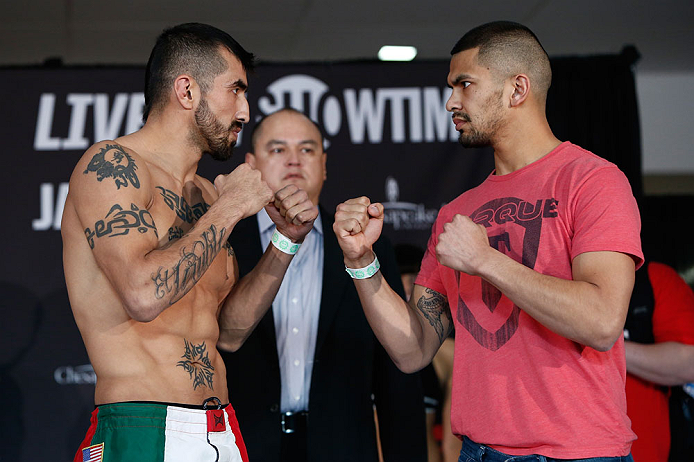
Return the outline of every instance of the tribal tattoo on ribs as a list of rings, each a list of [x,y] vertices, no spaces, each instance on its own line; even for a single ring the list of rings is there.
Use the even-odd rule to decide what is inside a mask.
[[[193,382],[193,389],[195,390],[199,387],[206,387],[213,391],[214,367],[209,359],[204,340],[202,344],[196,345],[184,339],[185,345],[185,350],[182,356],[182,360],[177,362],[177,367],[181,367],[188,373]]]
[[[94,239],[106,236],[112,237],[130,234],[130,230],[135,229],[142,235],[151,229],[158,239],[158,234],[152,217],[148,210],[138,208],[135,204],[131,204],[130,210],[124,210],[122,206],[118,204],[114,204],[106,215],[104,219],[96,222],[93,230],[88,227],[84,230],[85,235],[89,244],[90,248],[94,249],[95,243]]]
[[[450,327],[452,320],[448,304],[443,296],[437,292],[425,287],[424,292],[430,296],[422,295],[416,304],[418,309],[436,331],[441,343],[449,332],[445,332],[441,316],[445,315]]]
[[[131,185],[138,190],[140,186],[139,180],[135,172],[137,168],[133,158],[120,146],[116,144],[106,144],[98,153],[93,156],[83,174],[87,174],[90,172],[96,172],[98,182],[101,182],[106,178],[113,178],[118,189]]]

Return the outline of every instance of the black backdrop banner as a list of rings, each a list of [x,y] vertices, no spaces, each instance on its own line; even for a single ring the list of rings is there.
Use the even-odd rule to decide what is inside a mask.
[[[70,461],[84,436],[93,406],[95,377],[71,313],[63,278],[60,221],[71,172],[80,155],[93,143],[135,131],[142,125],[144,69],[140,67],[70,68],[0,68],[0,78],[8,85],[0,123],[4,168],[0,170],[0,178],[6,192],[3,208],[6,221],[0,232],[4,258],[0,276],[1,317],[0,345],[4,354],[0,360],[0,460]],[[328,211],[347,198],[363,195],[384,203],[386,210],[385,234],[395,243],[405,242],[424,246],[440,206],[483,180],[494,168],[490,149],[461,149],[445,103],[450,92],[446,85],[448,61],[404,63],[263,64],[250,77],[249,98],[251,117],[231,160],[223,164],[204,157],[199,172],[210,180],[220,173],[227,173],[242,161],[249,145],[248,134],[258,119],[287,105],[303,112],[324,127],[328,156],[328,178],[321,198]],[[574,103],[561,98],[584,99],[591,95],[570,91],[552,97],[559,116]],[[632,159],[636,166],[617,163],[626,172],[640,171],[640,155],[622,150],[620,159]],[[583,146],[613,161],[617,159],[612,148],[603,153],[600,146]],[[560,138],[572,140],[570,127]],[[634,82],[629,66],[624,77]],[[635,124],[638,138],[638,115],[633,113]]]

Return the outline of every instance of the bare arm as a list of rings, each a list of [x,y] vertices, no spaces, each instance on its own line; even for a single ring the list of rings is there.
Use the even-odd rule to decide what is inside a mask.
[[[379,271],[372,278],[354,281],[358,293],[367,318],[375,334],[399,369],[405,372],[413,372],[422,368],[430,362],[453,325],[447,301],[441,294],[424,287],[416,285],[409,303],[405,302],[387,283]],[[365,267],[373,261],[374,255],[371,248],[381,232],[383,220],[383,206],[379,204],[371,204],[368,198],[363,197],[350,200],[338,206],[333,227],[344,254],[345,265],[352,268]]]
[[[541,274],[519,263],[490,246],[484,226],[473,223],[468,217],[456,215],[450,223],[445,224],[436,248],[438,259],[440,263],[453,269],[483,278],[495,286],[525,312],[552,331],[567,338],[601,351],[609,350],[621,334],[625,321],[630,296],[634,281],[634,261],[629,255],[615,252],[586,252],[574,258],[572,266],[572,281]]]
[[[694,382],[694,345],[690,344],[694,325],[694,293],[689,286],[673,268],[661,263],[651,262],[640,271],[646,271],[652,287],[655,305],[652,317],[654,333],[656,344],[644,344],[625,340],[626,363],[627,371],[636,376],[657,384],[671,386]]]
[[[230,231],[240,219],[256,212],[271,199],[271,192],[258,173],[251,170],[249,166],[243,164],[227,176],[220,175],[215,182],[220,197],[186,234],[166,246],[160,247],[155,220],[149,212],[153,199],[153,185],[146,164],[135,154],[114,143],[104,142],[91,147],[79,162],[70,180],[70,199],[99,267],[117,294],[129,316],[138,321],[147,322],[155,318],[164,310],[185,296],[203,275],[223,246]],[[137,230],[121,228],[136,218],[142,223]],[[108,163],[127,168],[124,173],[118,169],[99,169]]]
[[[625,341],[626,363],[628,372],[641,378],[657,384],[671,386],[694,382],[694,345],[689,345],[677,342],[666,342],[651,344],[642,344],[634,342]]]
[[[225,302],[219,315],[220,329],[219,347],[231,351],[236,351],[248,337],[270,307],[278,291],[286,271],[293,257],[277,249],[274,245],[270,244],[253,270],[235,284]],[[303,242],[318,215],[318,207],[311,203],[306,192],[293,185],[288,185],[276,193],[274,203],[265,207],[280,233],[296,242]]]

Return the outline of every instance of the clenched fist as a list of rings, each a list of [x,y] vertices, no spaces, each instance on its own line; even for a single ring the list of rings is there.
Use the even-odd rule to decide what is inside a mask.
[[[273,202],[265,206],[267,213],[275,224],[278,231],[295,242],[302,242],[312,228],[314,222],[318,215],[318,209],[317,205],[313,204],[309,198],[307,193],[293,184],[289,184],[275,193]]]
[[[335,221],[333,228],[344,254],[345,264],[351,267],[365,267],[373,261],[372,246],[381,234],[384,217],[384,206],[379,203],[371,203],[369,198],[364,196],[357,198],[351,199],[339,205],[336,210]]]
[[[219,196],[218,201],[222,206],[227,207],[231,211],[237,210],[242,212],[242,219],[255,214],[272,200],[273,196],[272,191],[264,180],[262,180],[260,172],[251,168],[247,163],[243,163],[227,175],[218,175],[215,179],[214,184]]]
[[[488,236],[484,226],[473,222],[469,217],[457,214],[449,223],[444,224],[443,231],[438,237],[438,242],[435,249],[438,261],[443,265],[458,271],[464,272],[471,275],[478,275],[480,265],[485,261],[489,252],[495,251],[489,244]]]

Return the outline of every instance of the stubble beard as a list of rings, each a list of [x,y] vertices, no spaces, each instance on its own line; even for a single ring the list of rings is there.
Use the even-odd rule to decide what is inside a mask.
[[[455,115],[468,122],[467,126],[460,130],[458,140],[461,145],[466,148],[478,148],[492,146],[492,141],[500,126],[503,118],[501,96],[502,98],[502,90],[491,94],[484,103],[484,107],[490,108],[488,112],[479,117],[477,123],[481,128],[475,128],[472,124],[471,118],[468,114],[460,113]]]
[[[240,122],[234,120],[229,128],[225,127],[211,111],[204,97],[195,112],[195,126],[194,131],[191,135],[194,140],[195,144],[199,146],[203,154],[208,154],[214,159],[218,161],[227,161],[232,155],[236,141],[229,141],[229,136],[234,128],[242,126]]]

